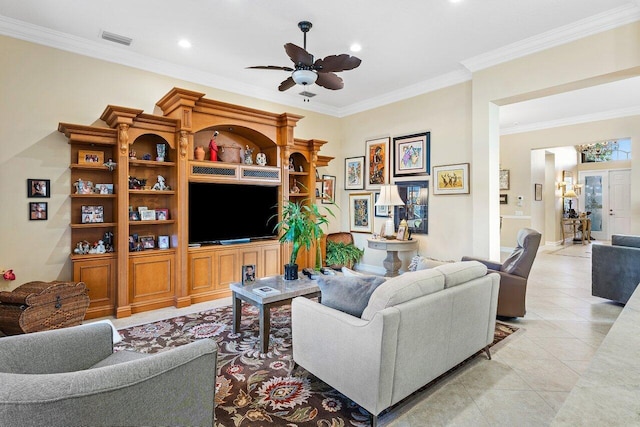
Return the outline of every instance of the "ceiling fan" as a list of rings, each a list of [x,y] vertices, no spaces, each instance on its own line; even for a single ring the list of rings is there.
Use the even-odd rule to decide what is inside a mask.
[[[288,43],[284,45],[285,51],[294,64],[294,68],[283,66],[258,66],[246,67],[250,69],[259,69],[280,70],[292,72],[291,76],[282,82],[278,86],[279,91],[284,91],[298,84],[306,86],[315,83],[325,88],[333,90],[343,89],[344,85],[343,80],[334,73],[357,68],[362,63],[359,58],[346,54],[332,55],[314,61],[314,56],[307,52],[306,47],[306,33],[312,28],[312,23],[307,21],[300,21],[298,26],[304,35],[304,49],[292,43]]]

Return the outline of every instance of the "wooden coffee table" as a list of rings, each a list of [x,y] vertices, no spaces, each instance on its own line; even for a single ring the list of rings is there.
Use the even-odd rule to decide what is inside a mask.
[[[274,307],[289,304],[293,298],[300,296],[309,298],[320,297],[320,290],[316,282],[305,277],[297,280],[284,280],[282,276],[274,276],[260,279],[253,284],[244,286],[239,282],[230,284],[230,288],[232,292],[233,326],[233,332],[237,333],[240,329],[242,310],[242,300],[259,308],[259,323],[260,349],[262,353],[266,353],[268,349],[270,329],[270,309]],[[254,292],[255,289],[260,288],[266,286],[279,290],[278,294],[267,296],[263,296]]]

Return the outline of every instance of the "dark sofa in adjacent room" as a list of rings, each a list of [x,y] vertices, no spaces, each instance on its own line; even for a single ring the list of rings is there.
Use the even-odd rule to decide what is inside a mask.
[[[640,236],[624,235],[612,235],[611,245],[593,245],[592,252],[592,295],[616,301],[625,304],[633,293],[640,281]]]

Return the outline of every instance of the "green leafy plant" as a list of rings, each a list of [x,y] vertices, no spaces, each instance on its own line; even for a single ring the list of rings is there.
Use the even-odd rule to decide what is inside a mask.
[[[284,202],[281,220],[275,225],[274,230],[278,230],[281,234],[279,240],[282,243],[292,243],[292,249],[289,264],[295,264],[299,251],[302,247],[310,249],[312,243],[321,237],[324,233],[323,227],[329,223],[327,216],[323,214],[315,203],[310,203],[308,199],[295,201],[289,200]],[[327,207],[323,207],[327,214],[335,217],[332,211]]]
[[[326,252],[326,263],[330,266],[346,266],[350,268],[361,259],[365,251],[350,243],[327,241]]]

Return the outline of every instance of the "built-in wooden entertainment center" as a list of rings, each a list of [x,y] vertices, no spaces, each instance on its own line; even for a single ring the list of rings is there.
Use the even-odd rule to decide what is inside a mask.
[[[229,284],[241,280],[241,265],[256,264],[258,277],[280,274],[290,249],[274,238],[236,244],[189,247],[189,182],[246,184],[278,187],[278,201],[294,198],[315,204],[316,168],[327,164],[333,158],[317,154],[326,141],[294,139],[294,127],[303,116],[287,113],[277,114],[206,99],[203,93],[174,88],[156,103],[163,115],[147,114],[137,109],[108,105],[100,117],[105,127],[59,123],[59,130],[69,139],[71,162],[71,250],[86,241],[90,244],[112,237],[112,252],[94,251],[71,254],[75,280],[87,283],[91,302],[86,318],[114,315],[119,318],[135,313],[169,306],[184,307],[191,304],[230,295]],[[194,147],[204,146],[205,152],[215,130],[219,152],[224,150],[244,152],[247,148],[256,153],[266,153],[267,165],[226,162],[194,159]],[[113,193],[78,191],[79,180],[113,187]],[[140,220],[135,216],[139,207],[157,211],[168,210],[168,217]],[[134,235],[155,237],[154,248],[142,249],[129,238]],[[313,265],[314,255],[314,250],[298,255],[299,268]],[[158,236],[169,236],[169,248],[158,249]],[[211,200],[212,209],[229,209],[223,200]],[[212,210],[212,221],[206,227],[232,227],[238,224],[217,224]],[[94,221],[82,213],[100,211]],[[164,158],[158,159],[158,145],[165,148]],[[289,157],[294,159],[296,170],[289,170]],[[158,176],[163,176],[165,186],[157,186]]]

